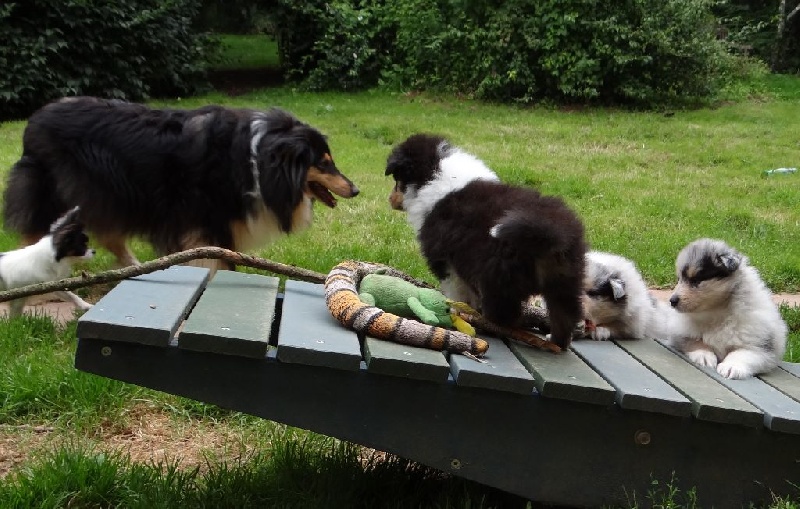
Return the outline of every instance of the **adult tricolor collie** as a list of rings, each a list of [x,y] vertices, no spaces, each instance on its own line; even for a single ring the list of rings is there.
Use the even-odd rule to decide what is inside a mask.
[[[149,108],[145,105],[87,97],[72,97],[48,104],[31,116],[23,136],[23,155],[11,170],[5,192],[3,213],[6,227],[22,234],[24,242],[32,244],[48,232],[49,225],[67,210],[79,205],[85,228],[124,265],[138,262],[126,246],[127,237],[140,236],[151,242],[159,255],[207,245],[242,251],[266,244],[279,236],[305,229],[312,221],[312,203],[317,200],[332,208],[337,204],[333,194],[347,198],[357,196],[358,188],[336,168],[326,138],[317,130],[278,108],[265,111],[229,108],[213,105],[191,110]]]
[[[394,176],[395,186],[390,195],[390,204],[394,209],[406,211],[408,220],[416,232],[419,245],[430,269],[440,281],[442,291],[452,299],[466,302],[479,309],[488,320],[506,326],[519,325],[523,304],[533,294],[542,294],[549,312],[552,340],[563,348],[569,345],[577,323],[582,319],[581,302],[585,248],[583,224],[560,198],[543,196],[535,190],[504,184],[484,163],[438,136],[419,134],[411,137],[394,148],[388,159],[385,175]]]

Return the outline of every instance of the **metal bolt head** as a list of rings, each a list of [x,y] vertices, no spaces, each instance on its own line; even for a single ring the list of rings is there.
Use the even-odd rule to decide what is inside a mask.
[[[455,458],[451,460],[451,468],[455,470],[459,470],[461,467],[461,462],[459,459]]]
[[[101,348],[101,355],[105,357],[107,357],[111,355],[112,354],[112,350],[111,347],[107,346],[105,346]]]
[[[652,439],[651,435],[648,431],[640,430],[635,433],[634,440],[637,445],[649,445]]]

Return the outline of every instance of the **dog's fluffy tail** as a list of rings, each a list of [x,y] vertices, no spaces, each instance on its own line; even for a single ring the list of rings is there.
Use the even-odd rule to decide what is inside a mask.
[[[531,256],[540,256],[552,253],[568,251],[574,246],[582,242],[583,227],[579,220],[567,208],[561,208],[558,214],[562,217],[545,220],[538,215],[534,216],[526,211],[510,211],[490,230],[490,234],[495,238],[514,247],[514,251],[521,252]]]
[[[29,155],[24,155],[11,169],[4,194],[3,209],[3,216],[5,228],[25,235],[43,235],[48,232],[51,224],[66,209],[61,202],[55,195],[53,184],[45,168]]]

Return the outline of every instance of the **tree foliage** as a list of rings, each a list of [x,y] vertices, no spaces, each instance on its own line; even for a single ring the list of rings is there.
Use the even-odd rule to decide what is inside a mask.
[[[112,2],[96,0],[21,0],[0,5],[0,70],[0,118],[22,118],[49,100],[66,95],[82,94],[136,100],[152,96],[190,94],[205,84],[204,65],[212,46],[210,40],[192,30],[192,19],[198,7],[197,0],[127,0]]]
[[[682,100],[701,100],[715,93],[732,61],[723,42],[717,39],[711,0],[621,0],[613,3],[594,0],[398,0],[353,0],[297,2],[278,0],[279,7],[273,13],[282,60],[289,74],[311,89],[350,89],[368,87],[383,83],[399,88],[415,88],[463,93],[491,100],[526,103],[545,99],[560,102],[609,102],[651,105]]]

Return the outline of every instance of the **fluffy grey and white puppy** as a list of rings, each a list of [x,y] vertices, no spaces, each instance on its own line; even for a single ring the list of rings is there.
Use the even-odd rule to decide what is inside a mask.
[[[673,340],[672,344],[685,353],[690,360],[698,365],[716,368],[717,372],[728,378],[737,379],[747,378],[773,369],[782,358],[786,349],[787,328],[771,295],[755,268],[749,265],[748,258],[721,240],[702,238],[688,244],[677,256],[676,270],[679,281],[670,299],[671,306],[685,317],[688,329],[684,338]]]
[[[681,316],[666,303],[658,300],[650,294],[644,280],[632,261],[619,255],[605,252],[589,251],[586,255],[583,307],[587,334],[596,340],[649,338],[669,340],[680,330]]]

